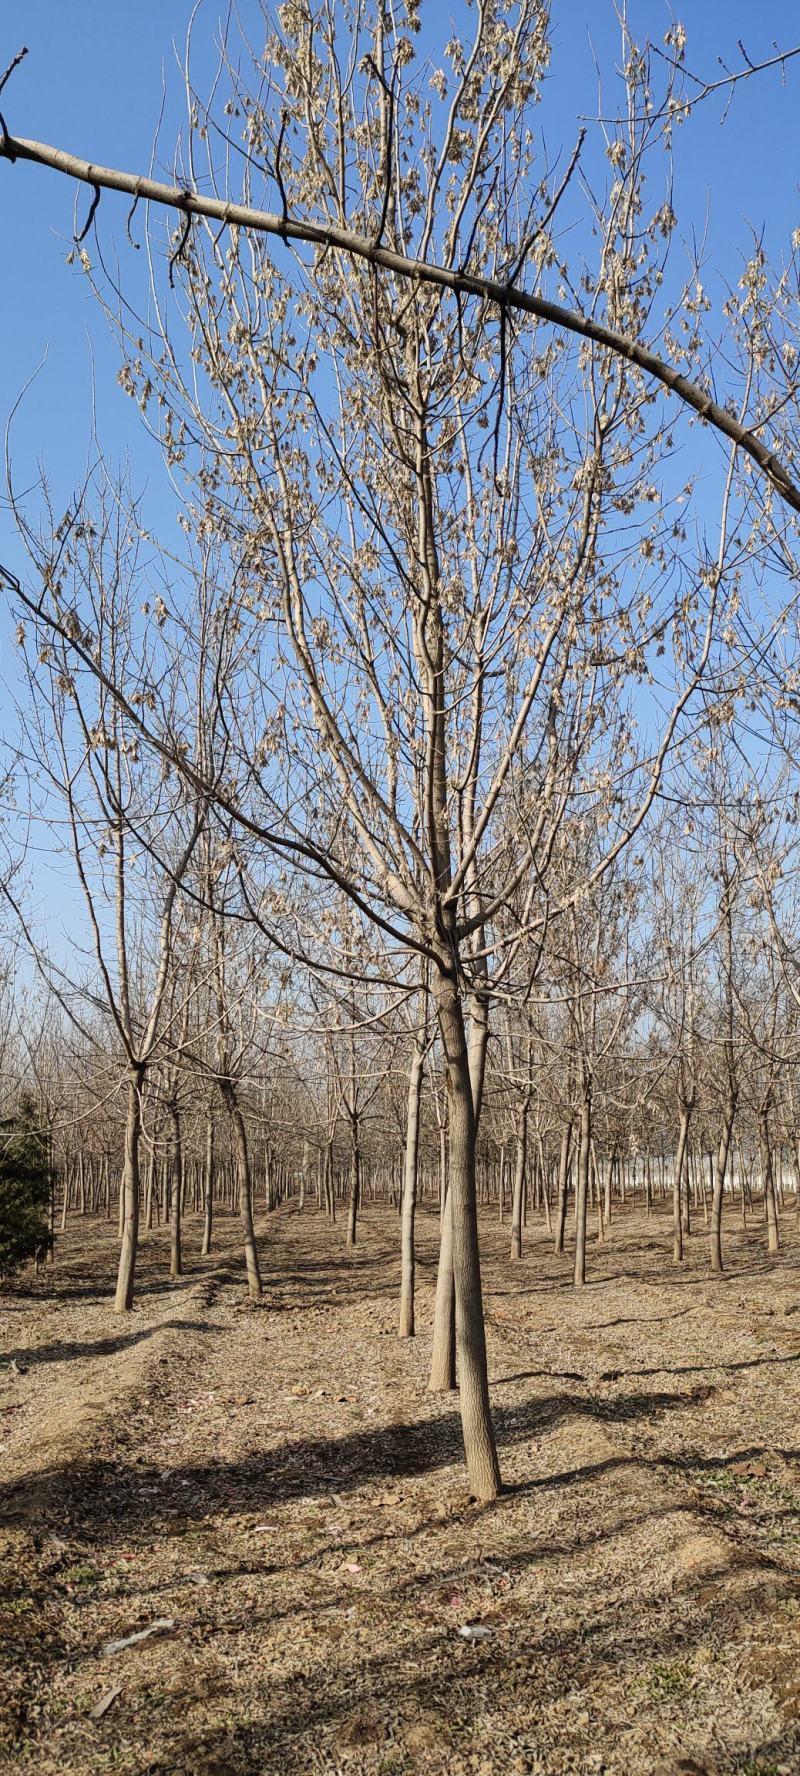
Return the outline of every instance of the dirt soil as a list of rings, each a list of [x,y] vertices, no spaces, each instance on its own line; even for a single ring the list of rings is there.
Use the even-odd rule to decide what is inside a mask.
[[[93,1220],[73,1222],[45,1279],[24,1282],[1,1300],[0,1398],[3,1720],[0,1760],[20,1773],[217,1776],[342,1772],[344,1776],[515,1776],[640,1776],[790,1776],[800,1771],[800,1236],[787,1214],[780,1258],[767,1261],[763,1228],[727,1233],[725,1279],[711,1281],[702,1231],[692,1236],[686,1267],[673,1272],[666,1218],[617,1221],[608,1244],[591,1250],[589,1286],[573,1293],[568,1266],[532,1228],[521,1265],[510,1267],[507,1230],[483,1224],[490,1372],[506,1494],[491,1508],[471,1503],[465,1484],[456,1398],[426,1393],[437,1229],[433,1214],[420,1216],[419,1337],[397,1340],[397,1219],[368,1206],[354,1257],[320,1214],[290,1206],[259,1222],[266,1284],[263,1303],[248,1304],[233,1218],[220,1218],[217,1253],[200,1260],[198,1223],[187,1223],[187,1276],[170,1285],[163,1231],[144,1241],[137,1312],[121,1321],[110,1309],[117,1246],[112,1228]],[[109,1646],[156,1624],[159,1631],[113,1651]]]

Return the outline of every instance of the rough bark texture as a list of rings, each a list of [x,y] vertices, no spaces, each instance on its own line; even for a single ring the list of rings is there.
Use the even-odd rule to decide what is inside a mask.
[[[475,1123],[471,1078],[462,1010],[455,980],[442,970],[435,980],[436,1004],[446,1064],[449,1138],[449,1193],[456,1306],[456,1335],[462,1428],[469,1481],[474,1495],[481,1499],[495,1498],[500,1490],[500,1474],[490,1410],[479,1255],[475,1169]]]
[[[765,1205],[765,1212],[768,1234],[768,1249],[770,1253],[777,1253],[780,1248],[780,1242],[774,1172],[772,1161],[768,1111],[762,1110],[759,1115],[759,1141]]]
[[[138,1071],[132,1074],[128,1082],[124,1167],[121,1192],[122,1214],[122,1236],[114,1308],[117,1313],[130,1311],[133,1305],[135,1272],[138,1243],[140,1182],[139,1169],[139,1153],[141,1129],[141,1102],[140,1098],[141,1076]]]
[[[429,1387],[432,1392],[445,1392],[454,1390],[456,1386],[455,1296],[453,1270],[452,1227],[449,1191],[448,1190],[441,1219],[440,1243],[435,1304]]]
[[[415,1243],[414,1239],[417,1185],[420,1107],[424,1067],[424,1053],[415,1045],[409,1075],[404,1173],[401,1219],[401,1286],[399,1324],[399,1337],[413,1337],[415,1333]]]
[[[176,1278],[182,1276],[182,1188],[183,1184],[182,1171],[182,1150],[180,1120],[177,1106],[172,1101],[168,1106],[172,1133],[170,1152],[170,1225],[171,1229],[170,1270],[171,1277]]]
[[[581,1112],[580,1144],[578,1158],[576,1188],[576,1244],[574,1270],[574,1283],[576,1287],[584,1285],[586,1276],[586,1233],[591,1142],[591,1086],[585,1084]]]
[[[252,1190],[247,1133],[233,1083],[225,1081],[220,1087],[232,1124],[237,1163],[239,1213],[241,1222],[248,1287],[251,1297],[259,1297],[262,1292],[262,1287],[252,1211]]]
[[[360,1196],[360,1152],[355,1139],[351,1150],[350,1169],[350,1189],[346,1243],[348,1247],[352,1247],[356,1244],[357,1228],[357,1219]]]
[[[202,1255],[207,1256],[211,1251],[213,1223],[214,1146],[214,1127],[213,1118],[210,1113],[207,1118],[206,1133],[206,1146],[204,1180],[204,1226],[202,1246]]]
[[[683,1259],[682,1179],[685,1166],[690,1116],[690,1110],[685,1106],[681,1106],[679,1137],[673,1177],[673,1262],[680,1263]]]
[[[713,1188],[710,1224],[710,1259],[712,1271],[720,1274],[724,1269],[722,1257],[721,1230],[724,1185],[734,1117],[734,1108],[729,1108],[724,1120],[718,1148],[713,1157]]]
[[[558,1192],[554,1249],[557,1254],[563,1254],[567,1204],[570,1148],[571,1142],[571,1124],[567,1122],[563,1126],[559,1159],[558,1182]]]
[[[528,1117],[528,1105],[527,1100],[520,1105],[518,1112],[515,1173],[512,1206],[512,1237],[511,1244],[512,1258],[519,1260],[522,1255],[522,1233],[527,1151]]]

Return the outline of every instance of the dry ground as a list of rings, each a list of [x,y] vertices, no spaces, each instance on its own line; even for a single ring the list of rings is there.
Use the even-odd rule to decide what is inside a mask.
[[[187,1226],[187,1276],[169,1285],[163,1233],[145,1242],[138,1311],[123,1322],[110,1313],[114,1232],[98,1222],[73,1223],[46,1279],[5,1295],[1,1312],[0,1429],[4,1760],[20,1773],[218,1776],[318,1772],[371,1776],[675,1772],[772,1776],[800,1772],[800,1411],[800,1237],[787,1215],[780,1259],[767,1263],[762,1229],[728,1232],[726,1279],[711,1282],[702,1232],[692,1237],[686,1269],[673,1275],[666,1220],[616,1222],[609,1245],[591,1253],[591,1282],[579,1296],[537,1232],[514,1271],[506,1257],[508,1231],[484,1224],[490,1363],[506,1493],[491,1509],[471,1504],[464,1483],[456,1402],[425,1392],[437,1223],[420,1217],[419,1337],[408,1346],[396,1340],[397,1224],[390,1214],[368,1208],[354,1258],[316,1212],[288,1207],[261,1224],[266,1289],[263,1304],[247,1304],[232,1219],[220,1220],[218,1253],[201,1261],[197,1224]],[[106,1646],[166,1617],[172,1627],[113,1653]],[[491,1631],[469,1642],[457,1630],[467,1623]],[[116,1691],[101,1719],[92,1709]]]

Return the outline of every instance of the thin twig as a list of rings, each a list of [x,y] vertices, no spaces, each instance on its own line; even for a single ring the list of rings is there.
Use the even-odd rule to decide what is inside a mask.
[[[28,51],[27,47],[23,46],[11,62],[0,79],[0,94],[13,73],[27,55]]]
[[[100,185],[95,182],[93,185],[93,195],[88,214],[87,219],[82,230],[78,235],[74,237],[77,244],[80,244],[86,237],[90,229],[98,208],[101,196],[101,190]]]

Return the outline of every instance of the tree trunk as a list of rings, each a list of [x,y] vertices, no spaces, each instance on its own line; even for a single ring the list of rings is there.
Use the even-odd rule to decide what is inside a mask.
[[[690,1113],[690,1109],[682,1104],[680,1112],[680,1122],[678,1146],[673,1177],[673,1262],[680,1263],[683,1259],[682,1179],[686,1158]]]
[[[586,1276],[585,1257],[589,1173],[591,1142],[591,1085],[588,1081],[584,1086],[581,1115],[580,1144],[578,1158],[576,1188],[576,1245],[574,1269],[574,1283],[576,1287],[584,1285]]]
[[[765,1212],[768,1234],[768,1249],[770,1253],[777,1253],[780,1248],[780,1241],[774,1175],[771,1152],[768,1111],[764,1110],[759,1113],[759,1135],[761,1166],[764,1186]]]
[[[604,1186],[604,1207],[603,1211],[606,1233],[610,1229],[612,1194],[612,1180],[616,1157],[615,1151],[613,1148],[606,1160],[606,1166]]]
[[[420,1109],[424,1067],[424,1051],[415,1044],[409,1076],[401,1228],[401,1285],[399,1327],[399,1337],[413,1337],[415,1332],[415,1218],[417,1191]]]
[[[212,1241],[214,1180],[214,1122],[210,1109],[206,1119],[206,1146],[204,1176],[204,1225],[201,1255],[206,1256],[210,1254]]]
[[[357,1223],[361,1186],[361,1164],[357,1130],[354,1129],[351,1148],[350,1171],[350,1185],[348,1219],[346,1242],[348,1247],[354,1247],[356,1243]]]
[[[224,1080],[220,1088],[232,1123],[237,1162],[238,1184],[238,1204],[243,1238],[249,1295],[255,1298],[261,1296],[262,1288],[252,1209],[252,1190],[249,1153],[246,1129],[234,1085],[231,1080]]]
[[[455,1293],[453,1266],[452,1226],[449,1190],[446,1195],[441,1220],[440,1241],[429,1386],[430,1391],[445,1392],[454,1390],[456,1386]]]
[[[130,1311],[133,1305],[135,1269],[138,1245],[139,1203],[140,1188],[139,1169],[139,1152],[141,1128],[141,1100],[140,1095],[143,1073],[137,1069],[129,1076],[125,1136],[125,1154],[121,1193],[123,1204],[123,1226],[114,1309],[118,1313]]]
[[[522,1232],[526,1169],[528,1122],[528,1102],[526,1098],[518,1110],[516,1137],[516,1159],[512,1206],[512,1235],[511,1250],[513,1259],[520,1260],[522,1255]]]
[[[721,1241],[721,1229],[724,1183],[734,1119],[734,1109],[729,1107],[724,1119],[718,1149],[713,1157],[713,1188],[710,1224],[710,1259],[712,1271],[722,1274],[723,1268]]]
[[[554,1250],[557,1255],[563,1253],[567,1205],[571,1135],[571,1122],[566,1122],[562,1131],[558,1176],[558,1190]]]
[[[167,1106],[172,1128],[172,1137],[170,1153],[170,1275],[174,1278],[181,1277],[182,1271],[182,1149],[180,1119],[176,1103],[172,1102]]]
[[[498,1496],[501,1483],[490,1409],[479,1253],[475,1165],[476,1120],[473,1105],[473,1093],[462,1008],[454,979],[443,971],[435,971],[435,996],[446,1065],[449,1141],[449,1195],[456,1305],[456,1335],[462,1427],[469,1480],[473,1494],[484,1501]]]

